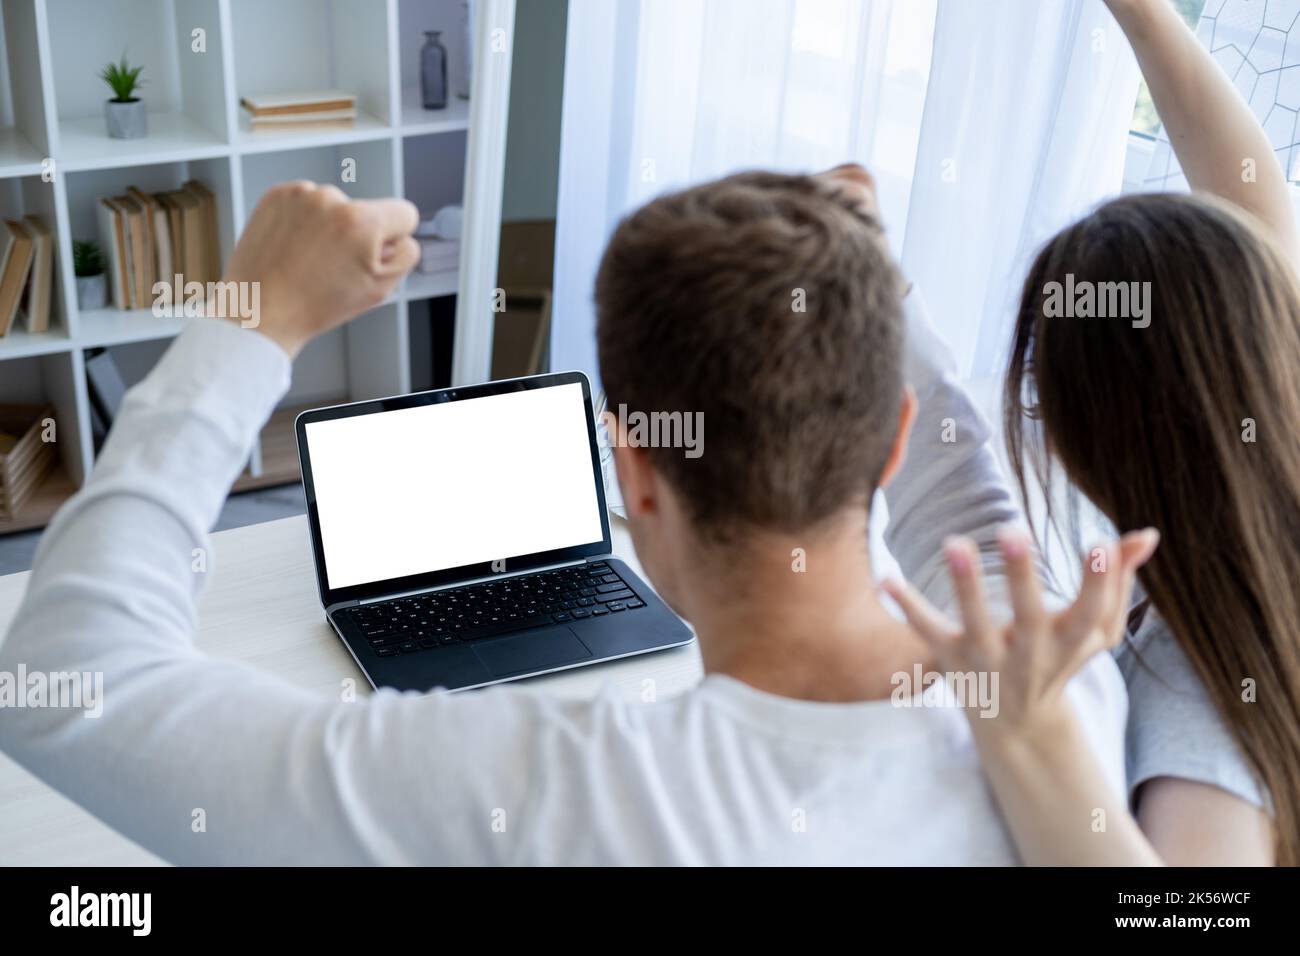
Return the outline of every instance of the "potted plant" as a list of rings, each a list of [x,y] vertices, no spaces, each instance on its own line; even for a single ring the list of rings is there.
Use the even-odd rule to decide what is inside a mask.
[[[130,66],[124,53],[119,63],[108,63],[99,75],[110,88],[115,96],[105,102],[105,116],[108,134],[111,138],[126,139],[143,138],[147,133],[147,116],[144,103],[135,93],[142,84],[140,77],[143,66]]]
[[[73,240],[73,261],[78,307],[81,312],[105,307],[107,299],[103,257],[98,244],[92,241]]]

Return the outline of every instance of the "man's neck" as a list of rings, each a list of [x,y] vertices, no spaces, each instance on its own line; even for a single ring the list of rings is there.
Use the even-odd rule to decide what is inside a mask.
[[[852,522],[800,547],[789,538],[772,536],[753,543],[721,573],[696,575],[690,615],[698,638],[706,673],[723,673],[766,692],[798,699],[840,702],[885,699],[893,692],[892,677],[930,659],[923,642],[882,606],[872,575],[865,518],[860,525]]]

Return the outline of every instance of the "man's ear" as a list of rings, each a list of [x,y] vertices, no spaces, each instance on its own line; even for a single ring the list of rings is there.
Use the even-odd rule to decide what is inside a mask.
[[[880,483],[882,488],[889,483],[903,463],[909,438],[915,419],[918,405],[915,393],[911,387],[907,386],[904,391],[896,434],[889,456],[882,472]]]
[[[652,514],[660,510],[659,483],[645,449],[627,445],[615,445],[612,450],[618,479],[628,517]]]

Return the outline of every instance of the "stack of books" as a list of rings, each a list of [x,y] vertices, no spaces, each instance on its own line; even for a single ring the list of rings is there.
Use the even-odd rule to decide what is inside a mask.
[[[303,130],[325,128],[352,127],[357,114],[355,95],[333,90],[272,94],[242,97],[241,102],[247,116],[250,129],[257,132]]]
[[[57,463],[57,442],[45,440],[45,421],[54,419],[54,408],[47,406],[1,404],[0,409],[0,519],[10,519],[16,517]]]
[[[421,247],[421,258],[416,267],[417,271],[424,273],[437,273],[455,271],[459,268],[460,250],[460,241],[422,237],[418,240]]]
[[[158,297],[154,290],[160,281],[167,287],[162,296],[168,304],[184,302],[184,285],[194,281],[206,285],[220,279],[221,261],[215,195],[205,184],[191,179],[179,189],[149,195],[131,186],[124,195],[101,198],[98,209],[99,227],[115,306],[124,310],[152,307]]]
[[[27,216],[22,221],[4,220],[0,235],[0,337],[7,335],[12,328],[19,312],[23,312],[28,332],[37,333],[48,331],[52,290],[53,236],[49,227],[38,216]]]

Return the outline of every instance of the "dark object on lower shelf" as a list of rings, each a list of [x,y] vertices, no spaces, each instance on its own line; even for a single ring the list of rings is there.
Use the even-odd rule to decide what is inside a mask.
[[[450,386],[453,354],[456,297],[452,295],[413,301],[409,304],[410,344],[410,378],[412,391],[423,391]]]
[[[93,433],[94,448],[98,451],[120,409],[127,390],[126,384],[111,353],[106,348],[88,351],[85,363],[89,403],[94,414]]]

